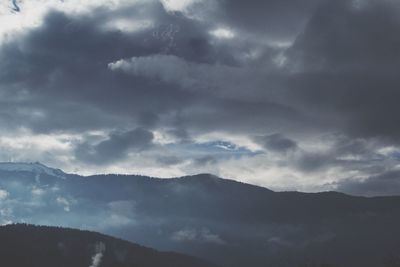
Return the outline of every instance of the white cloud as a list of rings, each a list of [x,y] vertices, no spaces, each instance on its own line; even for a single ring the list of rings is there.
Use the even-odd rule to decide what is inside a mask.
[[[369,159],[364,155],[347,154],[343,153],[332,158],[327,158],[328,163],[323,166],[312,171],[302,170],[299,166],[304,160],[304,155],[311,153],[311,160],[319,155],[329,155],[334,150],[336,145],[334,141],[321,138],[302,139],[299,143],[300,150],[287,153],[276,153],[272,151],[266,151],[256,154],[264,149],[249,137],[244,135],[222,132],[212,132],[191,136],[195,145],[219,140],[223,140],[257,153],[232,157],[224,157],[203,165],[195,163],[197,158],[205,153],[199,154],[174,142],[180,141],[168,136],[168,129],[156,131],[156,146],[149,150],[138,153],[129,153],[127,157],[113,164],[107,165],[88,165],[75,159],[73,155],[74,151],[74,143],[84,139],[86,134],[69,134],[51,135],[35,134],[24,131],[15,133],[13,138],[10,133],[0,137],[0,161],[39,161],[52,167],[60,168],[67,172],[77,173],[87,175],[99,173],[112,173],[137,174],[158,177],[174,177],[207,172],[223,177],[267,187],[274,190],[297,190],[311,192],[326,190],[334,190],[337,182],[346,179],[362,180],[369,177],[372,166],[378,168],[397,169],[399,165],[394,155],[399,149],[394,146],[387,147],[378,145],[367,148],[383,158],[378,161]],[[111,216],[108,223],[112,225],[117,223],[130,224],[134,223],[134,216],[121,217],[118,212],[110,212]],[[157,159],[161,156],[168,158],[173,156],[177,157],[177,162],[170,164],[161,164]],[[70,199],[60,197],[57,201],[67,212],[71,207]],[[35,187],[31,189],[32,196],[40,196],[45,193],[43,188]],[[8,198],[10,193],[0,189],[0,200]],[[123,203],[115,203],[109,205],[110,209],[122,208]],[[57,187],[48,189],[56,192]],[[334,160],[342,162],[335,165]],[[104,134],[102,131],[96,134]]]
[[[65,12],[69,14],[82,14],[87,13],[98,7],[105,7],[111,10],[134,4],[144,0],[87,0],[83,1],[75,0],[22,0],[18,1],[18,5],[21,11],[17,12],[13,11],[12,1],[4,1],[6,0],[0,2],[0,44],[4,41],[6,41],[19,33],[37,27],[41,25],[44,17],[49,10],[57,10]]]
[[[211,232],[208,228],[203,228],[199,230],[197,229],[182,229],[175,232],[171,234],[171,239],[176,242],[197,242],[208,243],[222,245],[228,244],[223,240],[222,240],[220,236],[216,234]]]
[[[104,27],[105,29],[118,30],[124,32],[131,33],[140,31],[148,29],[154,27],[154,23],[152,20],[148,19],[144,19],[140,20],[129,18],[122,18],[118,19],[112,20],[106,23]]]
[[[70,201],[63,197],[58,197],[57,196],[56,201],[58,204],[63,206],[64,211],[69,212],[70,210],[70,205],[71,205]]]
[[[10,196],[8,195],[10,195],[8,191],[5,190],[0,188],[0,200],[4,200]]]
[[[7,216],[11,216],[13,212],[12,208],[11,207],[7,207],[5,208],[1,208],[0,211],[0,215],[3,217]]]
[[[218,1],[212,0],[160,0],[161,3],[166,11],[171,13],[178,12],[191,19],[201,21],[205,21],[209,20],[210,16],[214,16],[214,12],[215,13],[219,6]]]
[[[185,12],[189,7],[195,3],[201,2],[201,0],[160,0],[164,7],[167,11],[175,12],[176,11]]]
[[[171,237],[171,238],[173,241],[180,242],[196,241],[197,239],[197,231],[194,229],[184,229],[174,232]]]
[[[3,226],[13,224],[14,222],[10,220],[2,220],[0,224],[1,225]]]
[[[224,28],[218,28],[211,31],[210,34],[218,38],[223,39],[231,39],[235,37],[235,32],[230,29]]]
[[[122,214],[118,214],[112,213],[113,214],[108,214],[105,219],[102,220],[99,226],[101,228],[106,229],[113,228],[117,228],[127,226],[129,225],[130,226],[134,224],[135,222],[133,219],[128,216],[126,216]]]
[[[76,134],[36,134],[24,129],[11,133],[3,132],[0,138],[0,162],[41,162],[52,167],[54,166],[69,171],[70,163],[73,158],[72,153],[74,143],[79,141],[82,137],[82,135]]]
[[[44,189],[34,186],[31,190],[32,195],[35,196],[36,196],[38,197],[43,195],[47,192]]]

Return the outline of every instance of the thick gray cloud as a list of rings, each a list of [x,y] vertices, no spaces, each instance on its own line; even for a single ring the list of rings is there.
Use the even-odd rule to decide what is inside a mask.
[[[371,141],[367,141],[363,139],[354,139],[341,136],[335,136],[332,143],[329,148],[321,151],[317,151],[300,149],[296,155],[293,161],[296,167],[301,170],[307,172],[314,172],[323,169],[328,169],[334,167],[342,168],[351,170],[364,171],[371,174],[382,171],[387,167],[389,163],[384,161],[390,158],[376,151],[380,144],[375,144]]]
[[[263,146],[267,149],[274,150],[272,151],[285,152],[291,150],[297,149],[297,145],[296,142],[286,137],[281,134],[271,134],[273,135],[255,137],[256,142],[257,141]]]
[[[120,58],[170,52],[174,51],[191,60],[204,60],[196,43],[201,41],[203,33],[198,30],[195,25],[182,18],[165,14],[160,4],[148,7],[143,7],[150,17],[154,11],[160,13],[160,18],[156,17],[158,26],[150,31],[140,31],[135,34],[127,34],[113,30],[107,30],[97,26],[106,23],[104,15],[113,16],[102,10],[90,17],[71,17],[62,13],[49,13],[42,26],[3,46],[1,55],[2,65],[1,79],[6,92],[12,95],[26,91],[27,96],[17,103],[26,107],[26,103],[43,111],[42,120],[29,121],[14,114],[16,122],[25,124],[37,131],[66,130],[73,128],[98,128],[98,118],[103,118],[103,124],[107,127],[107,118],[111,117],[117,121],[121,118],[130,117],[133,123],[136,120],[145,124],[150,120],[154,122],[154,117],[147,114],[156,114],[190,104],[190,94],[180,91],[175,88],[167,88],[140,77],[129,77],[111,73],[107,68],[108,63]],[[80,110],[83,115],[94,109],[105,114],[93,120],[79,116],[70,116],[66,110]],[[62,123],[57,123],[48,113],[62,117]],[[172,28],[179,29],[179,36],[175,37],[176,34]],[[62,103],[54,104],[55,99]],[[132,9],[133,15],[137,11]],[[205,42],[204,49],[208,49]],[[179,44],[179,49],[174,48]]]
[[[78,145],[75,151],[75,156],[80,160],[90,163],[101,164],[117,161],[127,156],[126,155],[129,151],[138,152],[148,149],[151,145],[154,137],[152,133],[142,128],[138,128],[133,130],[125,132],[114,132],[109,135],[107,139],[94,144],[87,143],[87,141]]]
[[[400,52],[399,47],[400,39],[395,33],[400,29],[399,12],[399,4],[394,1],[328,1],[319,7],[304,32],[300,35],[288,52],[291,59],[294,74],[291,78],[291,90],[302,103],[311,112],[317,112],[321,115],[321,119],[329,119],[333,127],[337,127],[348,134],[363,137],[377,137],[398,140],[399,128],[393,115],[399,112],[397,100],[399,96],[398,86],[400,81],[395,71],[398,67]]]
[[[81,12],[73,12],[69,0],[36,15],[42,19],[36,26],[6,34],[0,46],[0,131],[4,136],[0,138],[1,158],[6,161],[10,158],[40,160],[78,171],[90,166],[92,172],[121,169],[133,172],[152,169],[161,176],[190,174],[206,170],[216,174],[278,188],[307,184],[304,190],[322,189],[325,183],[330,190],[342,180],[359,182],[395,170],[399,159],[392,154],[399,150],[400,127],[394,115],[400,112],[398,105],[400,80],[396,72],[400,61],[399,4],[394,0],[284,1],[227,1],[211,0],[197,1],[184,7],[180,1],[117,1],[112,7],[105,3],[89,6]],[[204,144],[226,141],[243,148],[246,153],[222,152]],[[25,1],[18,4],[20,11],[11,14],[28,18],[35,12]],[[22,157],[20,143],[28,144],[29,149]],[[0,25],[0,35],[9,28]]]
[[[302,31],[310,16],[320,1],[316,0],[295,1],[291,0],[271,0],[267,1],[257,0],[243,1],[237,0],[227,1],[221,0],[223,12],[220,12],[226,16],[222,17],[227,20],[228,25],[232,25],[242,30],[257,34],[262,37],[273,42],[274,40],[283,41],[292,40],[298,33]]]

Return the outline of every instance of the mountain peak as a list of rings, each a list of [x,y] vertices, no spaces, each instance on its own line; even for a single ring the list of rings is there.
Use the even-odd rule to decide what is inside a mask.
[[[45,174],[62,178],[64,178],[65,174],[64,172],[59,169],[57,169],[51,168],[39,162],[0,162],[0,171],[22,172],[31,172],[37,174]]]
[[[272,193],[275,192],[267,188],[255,185],[249,184],[231,179],[222,178],[216,175],[208,173],[202,173],[198,174],[185,176],[178,178],[182,181],[197,184],[214,188],[218,187],[225,190],[229,188],[231,191],[233,187],[240,191],[243,190],[253,190]]]

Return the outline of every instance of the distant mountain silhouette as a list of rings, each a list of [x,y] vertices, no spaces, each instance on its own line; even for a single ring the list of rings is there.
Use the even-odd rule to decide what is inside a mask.
[[[20,165],[14,168],[2,168],[0,163],[0,223],[23,222],[45,225],[54,225],[99,231],[163,251],[175,251],[203,258],[226,267],[305,266],[318,266],[326,263],[344,267],[361,266],[365,267],[394,266],[396,255],[400,255],[400,197],[356,197],[336,192],[310,193],[288,192],[275,192],[264,188],[219,178],[213,175],[205,174],[169,179],[162,179],[131,175],[105,175],[83,176],[68,174],[49,168]]]
[[[35,226],[23,224],[0,226],[0,265],[10,267],[112,267],[216,267],[216,266],[196,258],[180,254],[160,252],[108,236],[93,232],[68,229],[56,227]]]

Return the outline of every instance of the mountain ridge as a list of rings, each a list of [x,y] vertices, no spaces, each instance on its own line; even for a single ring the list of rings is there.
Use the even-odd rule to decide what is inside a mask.
[[[156,181],[171,180],[176,180],[197,182],[202,181],[211,182],[209,181],[220,182],[225,182],[234,184],[238,184],[269,191],[269,192],[280,193],[289,193],[312,194],[338,193],[339,194],[357,197],[365,197],[363,196],[356,196],[347,194],[342,192],[334,191],[305,192],[299,191],[275,191],[263,186],[244,182],[233,179],[221,177],[210,173],[201,173],[189,175],[180,176],[176,177],[159,177],[149,176],[137,174],[127,174],[111,173],[99,174],[83,175],[76,173],[68,173],[58,168],[53,168],[39,162],[0,162],[0,171],[16,171],[33,172],[37,174],[46,174],[52,176],[60,177],[65,179],[68,176],[76,177],[93,178],[101,176],[105,177],[110,176],[129,177],[151,179]],[[367,198],[372,198],[376,196],[374,196]]]
[[[0,171],[18,171],[33,172],[37,174],[45,174],[63,178],[66,173],[59,169],[49,167],[39,162],[0,162]]]
[[[136,175],[104,175],[82,176],[66,173],[66,179],[58,179],[45,173],[38,175],[34,172],[18,171],[0,171],[0,223],[15,222],[28,222],[34,224],[59,226],[98,231],[163,251],[174,251],[206,259],[225,267],[264,266],[292,267],[307,261],[309,256],[314,262],[335,264],[344,267],[362,266],[367,267],[380,266],[387,254],[400,246],[400,241],[395,237],[400,236],[400,196],[372,198],[353,196],[335,192],[311,193],[289,192],[275,192],[268,189],[206,174],[202,174],[178,178],[164,179]],[[351,256],[347,251],[354,251]],[[379,229],[387,229],[380,233]]]

